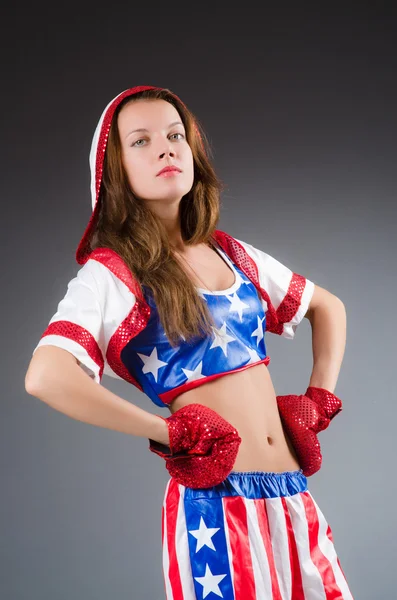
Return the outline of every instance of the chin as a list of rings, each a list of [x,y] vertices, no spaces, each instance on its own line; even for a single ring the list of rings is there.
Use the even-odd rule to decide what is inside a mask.
[[[192,185],[170,185],[168,191],[165,192],[163,196],[166,200],[166,198],[170,200],[178,198],[180,198],[180,199],[191,191],[192,187]]]

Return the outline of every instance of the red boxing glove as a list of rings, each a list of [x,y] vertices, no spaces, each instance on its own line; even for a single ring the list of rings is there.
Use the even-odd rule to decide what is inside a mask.
[[[315,401],[319,409],[323,411],[323,415],[329,420],[326,426],[328,426],[330,421],[340,412],[342,411],[342,403],[340,399],[328,390],[321,388],[311,386],[307,388],[305,395],[314,401]]]
[[[222,482],[232,470],[241,440],[237,431],[232,425],[213,410],[201,404],[190,404],[183,407],[167,418],[162,417],[167,423],[169,434],[169,447],[149,438],[149,449],[166,460],[166,467],[170,475],[179,483],[188,487],[197,488],[211,487]]]
[[[327,428],[330,422],[342,409],[342,401],[330,392],[322,388],[310,386],[304,395],[295,395],[277,396],[277,403],[282,422],[294,448],[304,475],[308,476],[312,475],[320,469],[322,462],[321,448],[316,434]]]

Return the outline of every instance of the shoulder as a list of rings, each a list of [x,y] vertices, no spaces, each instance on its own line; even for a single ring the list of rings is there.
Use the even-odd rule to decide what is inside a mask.
[[[214,236],[216,240],[231,256],[236,257],[240,256],[242,258],[247,256],[254,261],[257,267],[266,263],[266,261],[273,260],[271,256],[262,250],[256,247],[252,244],[239,238],[235,237],[224,231],[216,230]]]
[[[77,276],[81,281],[86,282],[91,285],[100,296],[110,292],[117,293],[129,294],[142,299],[142,293],[139,285],[125,261],[113,250],[109,248],[96,248],[90,253],[85,262],[78,272]]]
[[[217,242],[222,245],[239,246],[246,250],[252,251],[256,250],[253,245],[244,240],[233,236],[225,231],[220,230],[216,230],[213,235]]]
[[[297,265],[294,264],[294,259],[289,260],[285,259],[281,262],[278,257],[276,258],[273,253],[271,254],[259,247],[259,244],[255,245],[245,240],[232,236],[225,232],[217,230],[216,233],[216,239],[218,240],[235,255],[240,252],[251,259],[254,262],[258,269],[283,271],[287,274],[291,273]]]

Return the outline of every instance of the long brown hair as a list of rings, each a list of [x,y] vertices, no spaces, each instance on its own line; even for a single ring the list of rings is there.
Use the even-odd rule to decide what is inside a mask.
[[[117,107],[109,133],[104,163],[100,197],[100,209],[97,227],[91,243],[92,249],[99,247],[111,248],[123,259],[141,288],[145,286],[151,291],[158,310],[160,320],[171,346],[179,345],[181,336],[187,341],[210,333],[214,322],[206,303],[197,292],[196,288],[176,259],[166,231],[160,220],[147,204],[132,192],[122,160],[122,154],[117,122],[118,113],[125,104],[141,99],[161,99],[171,103],[177,110],[185,127],[187,141],[192,151],[194,164],[194,182],[191,190],[180,201],[180,221],[182,238],[187,245],[209,243],[220,216],[220,195],[223,185],[217,177],[209,159],[210,149],[207,139],[198,121],[189,109],[167,89],[143,91],[127,98]]]

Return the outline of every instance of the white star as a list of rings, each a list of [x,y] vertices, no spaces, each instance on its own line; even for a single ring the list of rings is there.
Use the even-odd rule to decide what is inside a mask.
[[[245,364],[249,364],[257,362],[261,360],[261,359],[256,351],[256,350],[246,347],[246,349],[250,355],[250,360]]]
[[[194,370],[190,370],[182,368],[182,370],[186,376],[188,380],[189,381],[193,381],[199,379],[207,377],[201,373],[203,365],[201,360]]]
[[[243,274],[236,272],[237,280],[241,286],[241,284],[249,285],[252,283],[250,279],[243,273]]]
[[[201,515],[199,529],[195,530],[189,531],[197,540],[196,553],[205,545],[211,549],[216,550],[212,541],[212,536],[221,528],[207,528],[202,516]]]
[[[155,346],[149,356],[139,353],[137,353],[144,363],[142,371],[144,373],[152,373],[157,383],[158,369],[168,364],[167,362],[162,361],[158,359],[157,350]]]
[[[208,594],[212,592],[219,596],[223,598],[223,595],[220,590],[218,585],[227,574],[217,575],[213,575],[207,563],[206,565],[205,576],[201,577],[195,577],[194,579],[198,581],[203,587],[203,598],[205,598]]]
[[[262,321],[263,321],[265,317],[264,316],[261,320],[258,314],[257,317],[258,326],[257,328],[251,335],[251,337],[257,336],[257,346],[261,340],[262,340],[264,336],[263,331]]]
[[[226,323],[225,321],[220,329],[212,327],[215,337],[214,341],[210,347],[210,349],[220,346],[226,357],[227,355],[227,344],[233,341],[235,341],[235,337],[229,336],[226,332]]]
[[[231,303],[229,310],[229,312],[237,312],[239,315],[240,323],[242,319],[242,313],[245,308],[249,309],[250,307],[249,305],[245,303],[238,297],[237,293],[234,293],[232,296],[228,295],[226,296],[227,298]]]
[[[262,307],[264,311],[265,315],[267,313],[268,309],[268,305],[266,301],[266,300],[261,297],[261,301]]]

